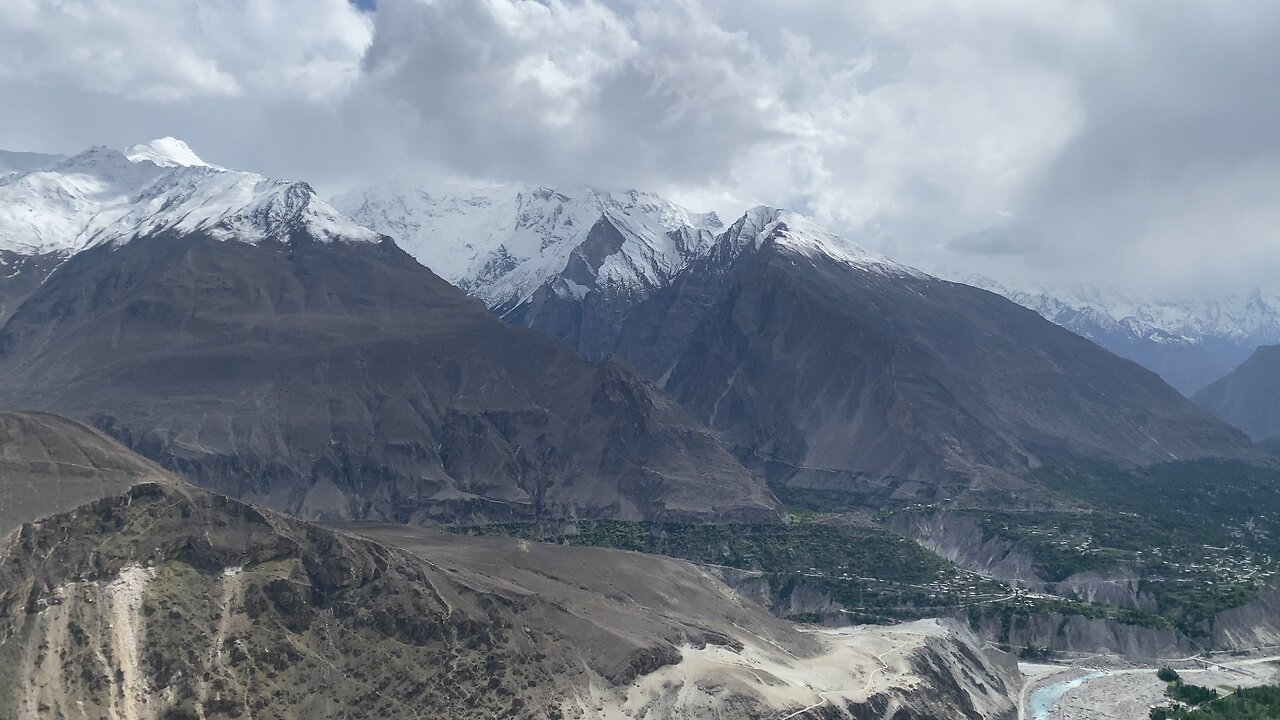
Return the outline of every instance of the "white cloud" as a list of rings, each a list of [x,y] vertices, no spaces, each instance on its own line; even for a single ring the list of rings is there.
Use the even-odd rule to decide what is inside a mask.
[[[370,20],[344,0],[219,0],[212,2],[161,0],[8,0],[0,5],[0,78],[64,85],[78,91],[105,93],[140,101],[173,102],[202,97],[234,97],[256,93],[281,93],[315,99],[330,95],[358,77],[358,64],[372,32]]]
[[[1269,75],[1280,63],[1280,5],[1264,0],[1211,5],[1187,0],[966,0],[796,0],[380,0],[372,15],[339,0],[9,0],[0,5],[0,95],[21,109],[0,126],[0,147],[70,151],[94,141],[125,145],[155,134],[183,135],[210,161],[333,184],[425,171],[494,179],[645,187],[730,214],[756,202],[791,206],[908,262],[1073,280],[1107,274],[1118,280],[1263,282],[1280,276],[1280,208],[1267,195],[1280,179],[1280,88]]]
[[[667,176],[704,175],[747,142],[771,134],[769,88],[749,76],[762,65],[748,37],[719,31],[695,3],[675,0],[643,4],[632,13],[620,13],[598,0],[480,0],[382,0],[377,13],[375,39],[364,63],[370,79],[352,99],[355,107],[380,107],[405,125],[409,153],[473,173],[557,182],[643,183]]]
[[[362,87],[362,106],[384,108],[404,125],[405,155],[442,163],[463,173],[505,179],[647,186],[730,214],[757,202],[793,206],[860,239],[921,263],[949,239],[1004,221],[1030,177],[1052,159],[1080,128],[1083,112],[1078,92],[1056,64],[1052,46],[1086,42],[1111,30],[1113,20],[1101,4],[1046,2],[1030,13],[1009,2],[946,4],[881,0],[857,4],[838,2],[771,3],[760,0],[614,0],[484,0],[382,0],[366,67],[373,81]]]

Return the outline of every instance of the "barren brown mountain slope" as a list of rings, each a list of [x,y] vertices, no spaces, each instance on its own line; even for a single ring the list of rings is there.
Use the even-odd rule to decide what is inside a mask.
[[[645,380],[614,362],[587,363],[557,340],[506,325],[386,240],[380,243],[315,240],[301,229],[286,242],[244,243],[199,233],[154,235],[90,249],[73,256],[31,296],[0,330],[0,405],[58,413],[95,424],[130,447],[199,485],[309,518],[420,521],[431,518],[598,517],[777,520],[777,503],[759,480],[724,451],[712,435]]]

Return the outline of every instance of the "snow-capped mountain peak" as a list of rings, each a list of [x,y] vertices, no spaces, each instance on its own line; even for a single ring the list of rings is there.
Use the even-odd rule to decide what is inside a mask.
[[[900,275],[923,276],[920,271],[898,263],[879,253],[864,248],[856,243],[833,233],[806,217],[792,211],[766,206],[757,206],[747,211],[724,235],[720,241],[734,258],[746,249],[756,249],[769,244],[809,258],[824,257],[858,268]]]
[[[745,249],[773,245],[805,257],[824,257],[866,270],[896,275],[923,274],[830,232],[796,212],[765,206],[750,209],[727,230],[715,213],[695,213],[655,195],[638,191],[611,192],[592,188],[562,189],[529,185],[464,185],[424,186],[400,184],[367,187],[333,198],[333,205],[360,223],[390,236],[419,261],[505,316],[513,309],[534,301],[539,292],[578,302],[595,290],[632,302],[667,284],[692,262],[714,255],[730,261]]]
[[[169,136],[165,136],[145,143],[136,144],[124,152],[125,157],[135,163],[148,161],[160,167],[187,167],[200,166],[217,167],[204,162],[185,142]]]
[[[221,238],[249,242],[289,238],[294,231],[305,231],[315,238],[378,242],[382,236],[347,219],[317,198],[309,185],[278,180],[204,164],[183,142],[167,138],[131,148],[125,153],[98,145],[47,167],[0,177],[0,249],[25,255],[70,254],[103,243],[121,243],[145,234],[163,231],[183,233],[202,231]]]
[[[156,167],[151,167],[132,161],[123,152],[104,146],[94,146],[69,157],[48,168],[36,170],[32,174],[37,173],[49,175],[80,175],[110,182],[157,176],[159,172]]]
[[[446,279],[478,297],[495,309],[510,308],[524,301],[544,285],[558,279],[553,288],[578,296],[601,286],[620,291],[659,285],[709,246],[722,224],[714,213],[696,214],[654,195],[637,191],[612,192],[591,188],[561,189],[532,185],[454,185],[432,186],[397,184],[364,188],[335,197],[332,204],[359,222],[394,238],[405,250]]]

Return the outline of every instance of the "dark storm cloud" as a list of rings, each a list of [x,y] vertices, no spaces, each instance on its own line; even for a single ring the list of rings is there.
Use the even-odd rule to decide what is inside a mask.
[[[1280,181],[1280,4],[1255,0],[1231,3],[989,0],[949,3],[902,0],[765,2],[757,0],[276,0],[174,3],[163,0],[85,0],[74,14],[42,0],[12,0],[0,6],[0,88],[10,109],[0,128],[0,147],[67,152],[95,142],[121,146],[163,133],[181,136],[211,161],[334,186],[407,174],[647,187],[726,214],[758,202],[798,207],[851,236],[910,262],[1054,280],[1100,279],[1171,284],[1266,282],[1280,275],[1280,210],[1273,197]]]

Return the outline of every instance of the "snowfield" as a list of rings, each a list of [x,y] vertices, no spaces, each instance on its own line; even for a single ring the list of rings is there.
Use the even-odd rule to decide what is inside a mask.
[[[269,179],[253,173],[233,171],[203,163],[184,143],[168,137],[131,148],[126,153],[99,146],[42,168],[0,177],[0,249],[27,255],[56,253],[69,255],[100,244],[126,242],[132,238],[163,231],[185,233],[204,231],[221,238],[255,243],[270,239],[285,240],[294,230],[308,230],[316,239],[378,242],[382,236],[343,217],[319,199],[306,183]]]
[[[357,222],[394,238],[401,247],[440,276],[477,297],[493,308],[509,307],[524,300],[550,279],[562,274],[603,217],[619,235],[601,238],[601,252],[589,259],[594,277],[570,277],[573,293],[585,294],[587,283],[624,289],[661,286],[692,258],[703,254],[723,225],[713,213],[697,214],[656,196],[638,191],[610,192],[588,188],[561,191],[533,185],[445,185],[437,187],[397,184],[366,187],[334,197],[331,204]]]

